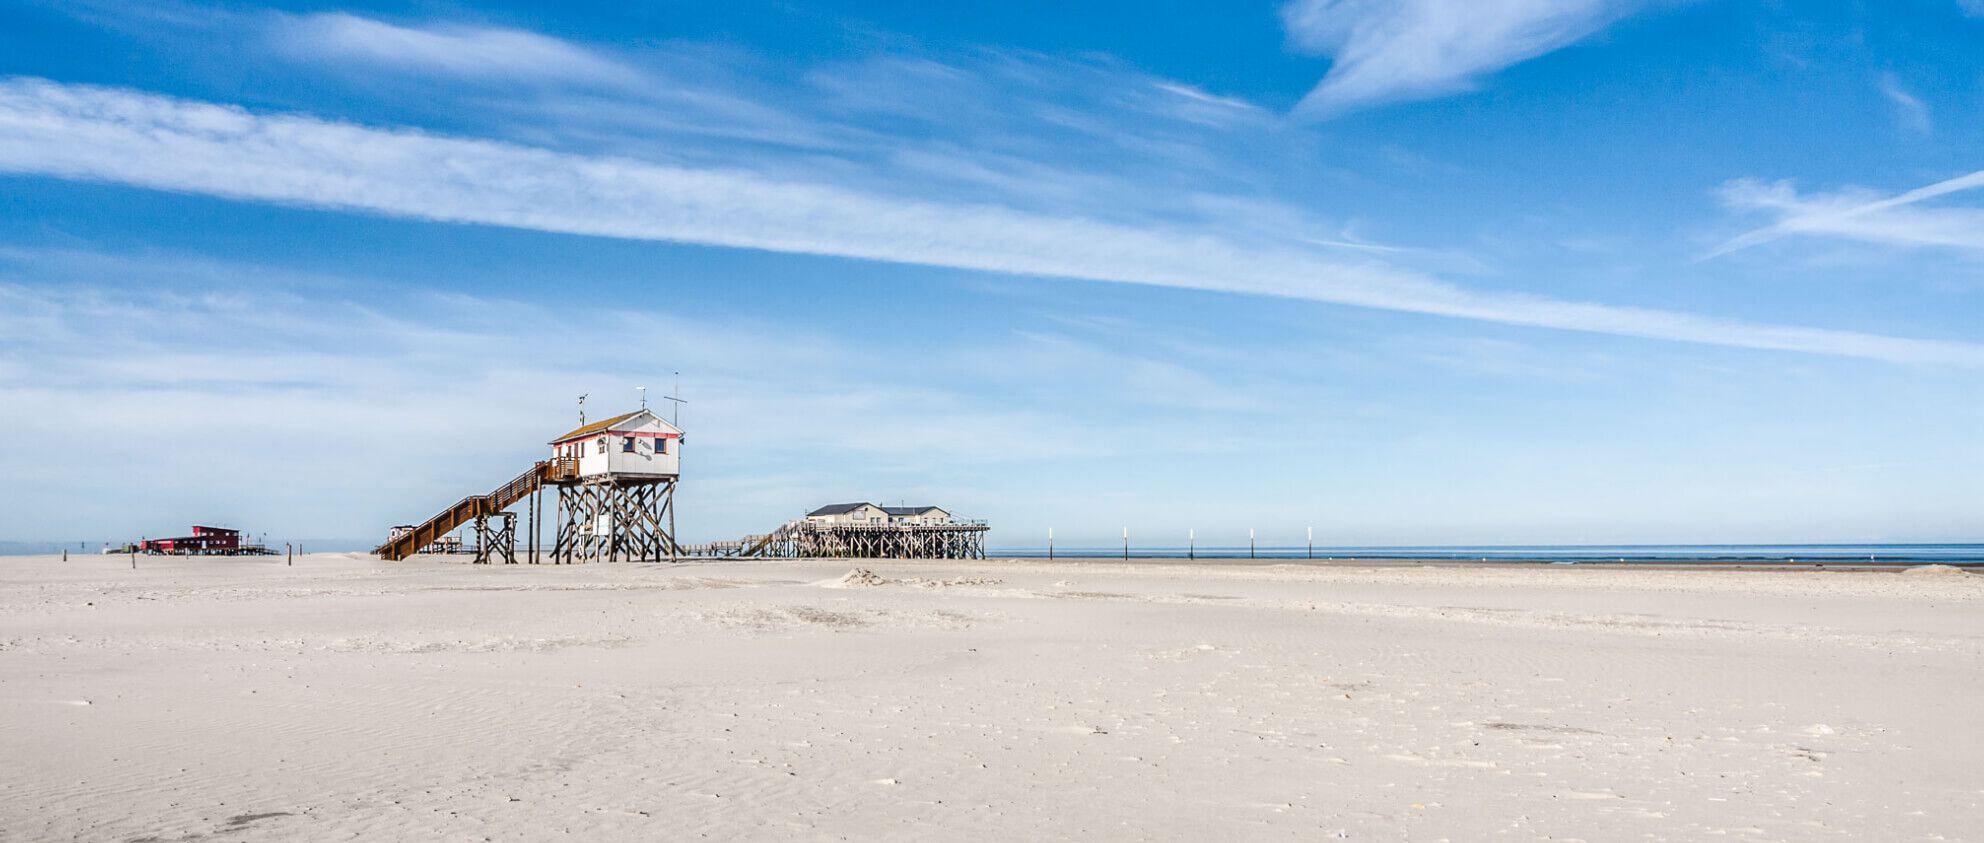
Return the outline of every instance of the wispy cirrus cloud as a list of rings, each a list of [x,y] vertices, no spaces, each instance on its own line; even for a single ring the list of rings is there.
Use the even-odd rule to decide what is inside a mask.
[[[772,173],[785,170],[814,181],[858,182],[872,188],[1026,207],[1189,214],[1200,192],[1261,183],[1261,162],[1273,160],[1297,173],[1311,169],[1301,134],[1263,107],[1141,71],[1105,55],[1062,56],[985,46],[932,55],[900,44],[863,45],[854,58],[823,61],[796,73],[789,63],[731,44],[674,41],[652,49],[628,50],[525,31],[440,22],[393,22],[343,13],[299,16],[265,13],[236,15],[213,26],[274,49],[269,54],[290,68],[359,85],[370,94],[389,86],[403,114],[423,112],[449,125],[483,124],[468,131],[531,144]]]
[[[82,0],[98,11],[87,20],[173,51],[220,40],[242,46],[243,73],[302,74],[314,84],[348,85],[362,103],[391,103],[392,120],[402,125],[447,125],[453,132],[540,148],[751,172],[774,179],[851,186],[865,192],[1105,219],[1218,225],[1229,231],[1357,251],[1389,248],[1348,232],[1357,223],[1279,196],[1288,183],[1342,186],[1397,164],[1382,153],[1366,167],[1357,149],[1317,156],[1314,134],[1255,104],[1141,70],[1102,53],[1067,56],[985,46],[931,53],[892,39],[853,35],[853,56],[794,68],[790,62],[734,43],[671,41],[641,50],[458,22],[246,11],[161,15],[177,6],[113,0]],[[558,61],[510,61],[455,42],[526,41]],[[1455,262],[1440,249],[1383,251],[1394,262],[1435,270]],[[378,49],[405,40],[443,43],[436,58]],[[604,84],[572,67],[611,67],[604,79],[637,76],[637,84]]]
[[[513,81],[549,81],[632,84],[641,78],[636,70],[572,43],[525,30],[461,25],[403,26],[341,12],[278,17],[270,28],[275,41],[286,51],[311,58],[350,61],[389,68],[442,73],[458,77]]]
[[[1968,250],[1984,250],[1984,208],[1922,204],[1953,194],[1984,188],[1984,171],[1979,171],[1890,196],[1863,190],[1803,194],[1788,181],[1766,182],[1748,179],[1729,182],[1720,190],[1724,203],[1733,209],[1766,213],[1777,217],[1774,223],[1729,239],[1703,257],[1712,258],[1789,237],[1825,237],[1904,247],[1944,247]]]
[[[1648,0],[1295,0],[1283,8],[1283,21],[1292,42],[1300,49],[1330,56],[1334,62],[1328,74],[1297,106],[1297,114],[1323,116],[1387,101],[1429,98],[1473,87],[1482,76],[1576,43],[1646,6]]]
[[[1930,109],[1925,102],[1904,87],[1893,73],[1885,73],[1880,76],[1879,86],[1882,93],[1895,108],[1897,121],[1904,129],[1919,135],[1928,135],[1933,127]]]
[[[775,179],[742,170],[669,166],[625,158],[577,155],[512,144],[336,123],[305,116],[256,114],[243,109],[113,89],[14,78],[0,83],[0,171],[121,184],[260,202],[596,236],[681,242],[1025,275],[1289,298],[1508,324],[1749,348],[1786,350],[1907,362],[1984,365],[1984,345],[1750,322],[1677,312],[1555,299],[1525,294],[1477,292],[1374,260],[1346,261],[1307,249],[1248,240],[1213,228],[1143,225],[1020,211],[1000,206],[909,199],[822,184]]]

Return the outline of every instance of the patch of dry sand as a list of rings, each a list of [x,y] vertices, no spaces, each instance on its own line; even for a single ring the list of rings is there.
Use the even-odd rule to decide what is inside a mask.
[[[1984,822],[1974,710],[1984,676],[1984,578],[1966,573],[1761,572],[1000,562],[757,563],[488,567],[312,555],[291,568],[259,561],[82,559],[0,559],[0,840],[654,839],[658,838],[1027,839],[1972,839]]]

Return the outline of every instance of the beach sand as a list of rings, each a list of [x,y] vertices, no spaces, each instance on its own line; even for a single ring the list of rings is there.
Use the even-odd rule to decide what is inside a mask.
[[[0,840],[771,839],[1984,840],[1984,575],[1959,572],[1640,570],[1554,566],[1272,565],[1001,562],[734,562],[678,565],[494,566],[321,554],[283,561],[104,557],[0,558]]]

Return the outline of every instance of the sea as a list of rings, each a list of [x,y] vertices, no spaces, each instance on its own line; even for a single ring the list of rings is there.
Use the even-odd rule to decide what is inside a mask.
[[[1801,564],[1805,563],[1984,566],[1984,543],[1956,543],[1948,544],[1786,544],[1764,545],[1541,545],[1313,547],[1260,546],[1129,547],[1130,559],[1277,560],[1424,560],[1542,562],[1562,564],[1639,563]],[[1051,553],[1057,558],[1080,559],[1124,558],[1124,548],[1119,545],[1112,547],[1055,547]],[[1048,546],[988,547],[988,557],[1048,557]]]

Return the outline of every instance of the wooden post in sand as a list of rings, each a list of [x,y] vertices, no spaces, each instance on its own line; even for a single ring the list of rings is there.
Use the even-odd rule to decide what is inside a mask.
[[[1195,560],[1195,528],[1188,528],[1188,559]]]
[[[1048,554],[1048,559],[1053,562],[1054,556],[1054,543],[1053,528],[1049,527],[1047,532]]]
[[[292,543],[286,543],[286,553],[287,559],[286,564],[293,567],[294,549]]]
[[[1249,532],[1250,550],[1250,559],[1256,558],[1256,547],[1255,532],[1254,528],[1250,528]]]
[[[1307,558],[1313,560],[1313,526],[1307,527],[1307,543],[1308,545]]]
[[[1123,557],[1126,562],[1129,557],[1129,534],[1126,526],[1123,529],[1123,542],[1124,548]]]
[[[65,564],[68,560],[68,555],[65,547],[62,553],[62,560]]]
[[[540,503],[542,484],[541,482],[532,490],[529,496],[529,519],[528,540],[529,544],[527,558],[528,564],[539,564],[538,551],[539,539],[538,535],[541,524],[541,514]]]

